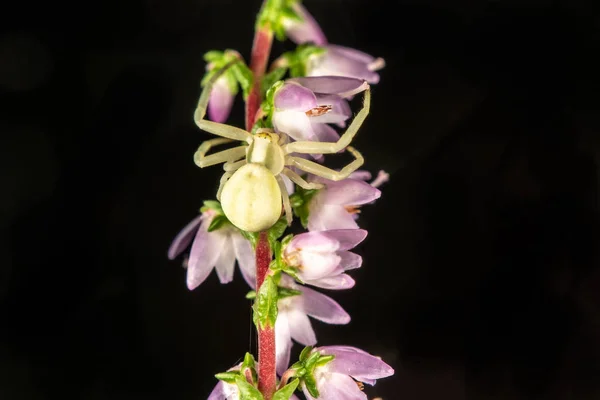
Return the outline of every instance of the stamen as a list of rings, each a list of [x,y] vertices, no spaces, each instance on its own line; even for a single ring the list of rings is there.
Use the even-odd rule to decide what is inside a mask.
[[[364,391],[364,384],[362,382],[358,381],[354,382],[357,384],[358,388],[362,391]]]
[[[309,117],[314,117],[323,115],[331,111],[332,107],[333,106],[328,105],[324,105],[322,106],[318,106],[309,110],[304,113]]]
[[[385,61],[383,58],[379,57],[377,58],[367,65],[367,69],[370,71],[376,71],[385,67]]]
[[[361,212],[359,206],[353,205],[351,206],[346,206],[344,207],[349,214],[360,214]]]

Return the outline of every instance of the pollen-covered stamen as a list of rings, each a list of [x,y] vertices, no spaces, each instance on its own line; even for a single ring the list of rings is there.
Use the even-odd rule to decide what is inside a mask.
[[[349,214],[359,214],[361,213],[360,206],[354,205],[349,205],[351,206],[346,206],[344,207]]]
[[[286,254],[284,253],[282,258],[285,263],[289,266],[294,267],[301,269],[302,265],[300,254],[301,249],[297,249],[299,250]]]
[[[332,110],[332,106],[328,105],[321,105],[323,106],[318,106],[307,111],[304,113],[309,117],[315,117],[323,115],[331,111]]]
[[[358,381],[354,382],[357,384],[358,388],[362,391],[364,391],[364,384],[362,382]]]

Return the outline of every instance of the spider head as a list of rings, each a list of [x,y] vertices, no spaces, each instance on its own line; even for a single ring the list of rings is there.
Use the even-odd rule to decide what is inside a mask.
[[[277,175],[284,169],[284,154],[279,142],[279,136],[271,130],[261,128],[252,136],[252,140],[247,152],[247,163],[255,163],[263,165],[275,175]]]

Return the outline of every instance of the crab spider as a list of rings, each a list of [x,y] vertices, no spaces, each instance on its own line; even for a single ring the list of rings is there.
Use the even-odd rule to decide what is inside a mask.
[[[255,135],[240,128],[204,119],[211,88],[216,76],[204,86],[194,117],[195,122],[200,129],[221,137],[203,142],[194,155],[194,161],[200,168],[223,163],[225,172],[220,181],[217,197],[227,218],[237,227],[247,232],[259,232],[270,228],[280,218],[283,206],[288,224],[292,223],[292,212],[288,194],[281,176],[287,176],[292,182],[305,189],[319,189],[324,185],[317,183],[309,183],[288,167],[293,167],[311,174],[335,181],[344,179],[362,165],[364,160],[361,154],[355,149],[349,146],[369,112],[370,102],[370,88],[366,88],[363,106],[346,130],[337,142],[325,142],[299,141],[288,143],[286,135],[279,135],[269,129],[258,129]],[[345,149],[356,158],[339,171],[328,168],[315,162],[294,156],[293,154],[333,154]],[[207,152],[214,146],[230,143],[236,141],[242,142],[242,145],[208,155]]]

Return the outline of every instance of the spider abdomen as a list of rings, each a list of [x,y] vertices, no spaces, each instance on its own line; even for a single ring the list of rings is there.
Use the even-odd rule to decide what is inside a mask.
[[[273,173],[262,164],[254,163],[248,163],[237,170],[225,184],[221,194],[221,203],[224,214],[236,227],[249,232],[258,232],[271,228],[280,217],[282,209],[282,195],[277,181]]]

